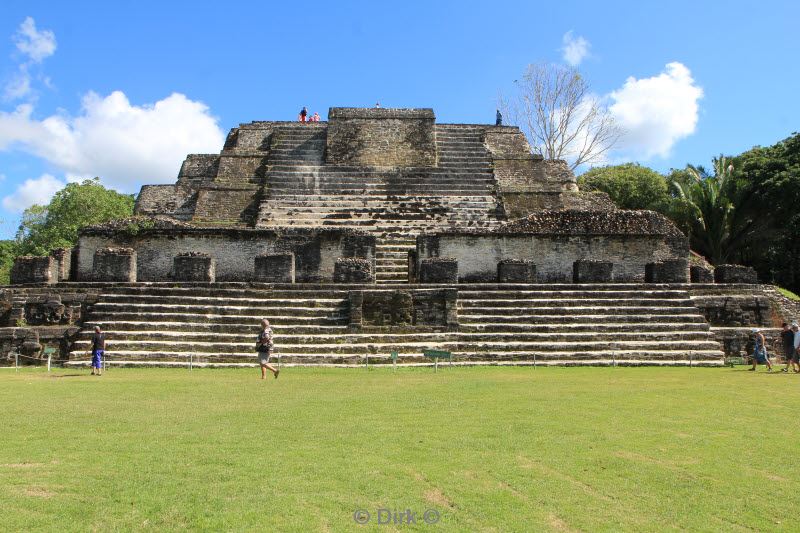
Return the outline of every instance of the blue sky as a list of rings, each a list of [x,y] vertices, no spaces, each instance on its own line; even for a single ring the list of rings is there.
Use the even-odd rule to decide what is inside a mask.
[[[611,155],[612,161],[637,161],[660,170],[707,162],[718,153],[735,154],[756,145],[769,145],[800,129],[800,71],[797,67],[799,4],[791,2],[448,2],[201,2],[52,2],[4,0],[0,18],[0,239],[13,235],[22,209],[34,201],[44,201],[67,180],[99,174],[106,184],[133,193],[144,183],[173,182],[186,152],[217,152],[228,129],[244,121],[294,119],[302,104],[325,115],[329,106],[370,106],[379,100],[384,107],[433,107],[440,122],[492,122],[498,91],[510,92],[528,63],[576,61],[595,93],[615,108],[630,128],[624,147]]]

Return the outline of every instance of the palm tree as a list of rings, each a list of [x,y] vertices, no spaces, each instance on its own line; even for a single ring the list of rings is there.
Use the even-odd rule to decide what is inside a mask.
[[[709,174],[703,167],[687,166],[688,180],[684,182],[675,179],[671,183],[678,195],[679,200],[688,212],[689,217],[689,236],[691,247],[703,255],[713,264],[724,264],[734,259],[745,244],[752,239],[763,223],[753,214],[751,188],[748,182],[735,177],[733,165],[729,163],[723,155],[713,160],[713,174]]]

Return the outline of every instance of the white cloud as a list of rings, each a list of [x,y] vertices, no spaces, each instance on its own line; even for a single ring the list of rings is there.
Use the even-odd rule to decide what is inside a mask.
[[[11,101],[19,99],[31,93],[31,77],[26,64],[21,64],[17,72],[5,86],[3,95],[4,99]]]
[[[18,186],[15,192],[10,195],[6,196],[2,199],[2,207],[8,211],[20,213],[33,204],[46,205],[57,191],[61,190],[66,184],[49,174],[43,174],[39,178],[26,180]]]
[[[33,93],[31,68],[56,52],[57,45],[54,33],[49,30],[38,31],[33,17],[27,17],[20,25],[12,39],[18,51],[23,54],[25,60],[18,64],[17,72],[13,76],[5,85],[3,92],[3,100],[12,101],[27,97]],[[47,87],[52,87],[49,78],[39,75],[39,77]]]
[[[698,121],[699,101],[703,96],[703,89],[696,84],[689,69],[678,61],[667,64],[663,72],[656,76],[639,79],[630,76],[621,88],[612,92],[608,96],[611,102],[609,109],[617,122],[625,131],[617,150],[631,157],[645,160],[656,156],[667,157],[676,142],[694,133]]]
[[[206,105],[175,93],[153,104],[139,106],[131,104],[123,92],[117,90],[104,98],[90,91],[83,99],[79,116],[53,115],[40,121],[32,117],[33,107],[29,104],[21,104],[12,112],[0,112],[0,150],[19,149],[45,159],[68,175],[83,177],[99,176],[105,184],[126,191],[135,192],[142,183],[171,183],[175,181],[181,162],[188,153],[219,151],[224,141],[223,133]]]
[[[33,62],[38,63],[55,53],[57,46],[55,35],[52,31],[48,30],[38,31],[33,17],[27,17],[20,25],[13,38],[13,40],[18,50],[24,54]]]
[[[562,52],[562,56],[565,62],[574,67],[578,66],[589,54],[590,44],[588,40],[581,36],[573,36],[573,31],[568,31],[562,36],[563,47],[561,48]]]

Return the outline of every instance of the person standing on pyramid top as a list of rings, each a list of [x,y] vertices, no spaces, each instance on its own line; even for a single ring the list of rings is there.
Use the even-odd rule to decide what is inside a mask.
[[[320,122],[321,118],[318,112],[315,112],[312,118],[313,122]]]
[[[375,108],[381,108],[381,105],[379,101],[377,103],[376,101]]]
[[[503,117],[499,109],[497,109],[496,112],[496,126],[502,126]]]
[[[261,379],[266,379],[266,371],[269,369],[273,374],[274,378],[278,379],[279,370],[269,363],[271,352],[274,346],[273,339],[273,333],[268,320],[264,318],[261,322],[262,330],[259,334],[257,339],[256,348],[258,359],[261,369]]]
[[[299,114],[299,121],[302,122],[306,122],[308,111],[306,106],[304,106],[301,110]]]

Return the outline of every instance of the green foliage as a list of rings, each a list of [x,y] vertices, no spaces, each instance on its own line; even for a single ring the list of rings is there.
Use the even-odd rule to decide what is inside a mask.
[[[129,237],[135,237],[141,232],[155,227],[155,222],[151,219],[145,218],[137,219],[127,224],[121,229],[121,233]]]
[[[761,245],[748,250],[743,255],[742,260],[755,267],[762,279],[771,280],[800,293],[800,134],[796,133],[771,147],[755,147],[732,159],[738,173],[752,184],[752,199],[760,216],[769,219],[771,231],[763,233]]]
[[[0,285],[7,285],[10,280],[10,269],[13,264],[13,260],[16,255],[16,242],[8,240],[6,241],[0,241]]]
[[[33,206],[25,210],[17,236],[17,254],[44,255],[56,248],[73,246],[77,241],[79,229],[85,226],[131,216],[134,203],[134,196],[122,194],[106,188],[100,184],[98,178],[77,183],[70,183],[55,195],[48,206]]]
[[[677,176],[672,184],[678,194],[678,203],[686,210],[691,248],[704,256],[713,264],[722,264],[734,260],[742,249],[749,244],[762,227],[765,219],[757,217],[753,207],[752,184],[734,174],[734,166],[723,156],[714,159],[713,175],[701,167],[687,165],[688,176],[684,175]]]
[[[798,301],[800,301],[800,296],[789,290],[781,287],[776,287],[779,293],[791,300]]]
[[[608,194],[617,207],[624,209],[647,209],[662,212],[667,211],[671,201],[667,180],[663,175],[647,167],[632,163],[618,165],[592,168],[578,178],[578,183],[581,190],[588,191],[600,191]]]

